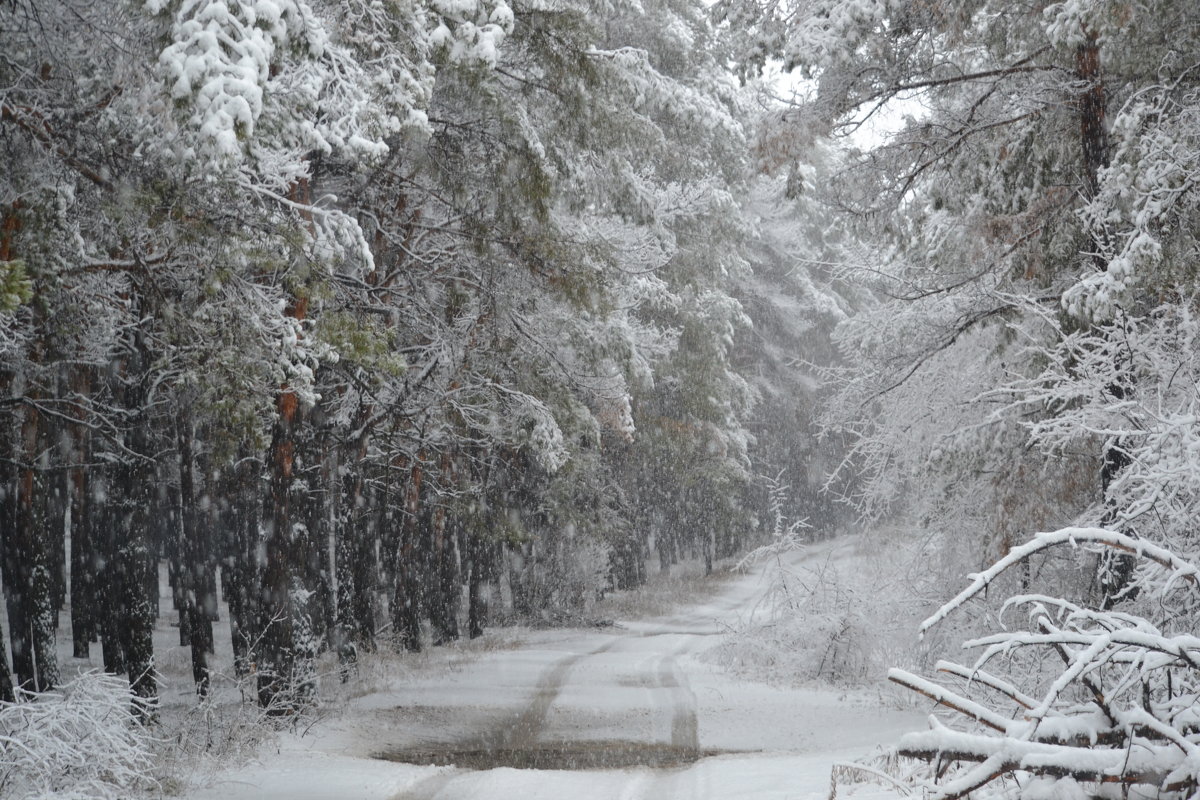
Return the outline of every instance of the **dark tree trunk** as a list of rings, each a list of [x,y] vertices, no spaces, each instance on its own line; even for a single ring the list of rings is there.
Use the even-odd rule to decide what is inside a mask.
[[[1103,79],[1098,36],[1095,31],[1087,31],[1085,40],[1076,50],[1076,71],[1083,88],[1078,104],[1085,196],[1091,200],[1100,190],[1100,172],[1109,165],[1110,152],[1106,121],[1107,98]],[[1136,556],[1106,552],[1101,558],[1099,579],[1102,607],[1108,610],[1122,599],[1131,599],[1137,594],[1127,590],[1136,562]],[[1106,443],[1100,477],[1103,501],[1106,507],[1101,524],[1108,528],[1118,523],[1118,509],[1109,493],[1110,485],[1129,463],[1120,438],[1115,437]],[[1095,266],[1100,272],[1106,269],[1105,251],[1107,246],[1103,232],[1096,232],[1091,244]],[[1116,384],[1108,387],[1109,392],[1118,400],[1125,397],[1130,387],[1124,384],[1133,377],[1125,373]]]
[[[58,612],[55,599],[53,530],[47,528],[47,474],[48,461],[47,436],[37,409],[28,405],[22,412],[20,435],[22,463],[18,470],[15,504],[10,543],[6,548],[8,569],[4,577],[9,594],[10,625],[12,629],[13,669],[19,686],[37,691],[47,691],[59,683],[59,676],[55,636]]]
[[[88,413],[82,406],[76,411],[79,422],[71,427],[72,451],[70,455],[71,469],[68,474],[70,495],[71,578],[70,585],[70,596],[73,655],[77,658],[88,658],[90,654],[90,643],[98,639],[99,598],[96,581],[96,563],[97,553],[94,540],[95,513],[91,497],[92,488],[89,464],[92,458],[91,433],[87,425]],[[73,394],[80,398],[90,397],[93,390],[92,374],[88,368],[77,367],[70,373],[69,384]]]
[[[373,597],[375,582],[375,539],[383,508],[372,508],[368,502],[364,471],[367,451],[367,439],[365,434],[352,446],[346,448],[345,474],[342,481],[342,503],[341,524],[335,534],[335,552],[338,581],[337,616],[337,645],[340,663],[347,668],[356,662],[359,649],[373,650],[376,625]]]
[[[418,540],[418,516],[421,512],[421,487],[423,476],[422,467],[418,464],[413,467],[409,484],[406,488],[405,514],[401,526],[398,551],[394,561],[394,588],[391,606],[391,615],[397,643],[402,649],[412,652],[421,651],[421,591]]]
[[[109,494],[115,488],[111,469],[93,477],[91,503],[93,509],[92,518],[98,522],[93,529],[93,539],[96,546],[92,570],[96,576],[97,598],[97,627],[101,644],[104,669],[111,674],[121,674],[127,671],[125,648],[121,633],[124,622],[123,588],[124,574],[116,558],[119,540],[118,531],[121,519],[119,506]]]
[[[371,651],[375,649],[375,633],[378,628],[377,617],[376,588],[378,584],[377,569],[380,533],[391,520],[387,496],[372,492],[377,508],[367,504],[361,517],[362,522],[356,529],[358,533],[352,558],[352,589],[351,608],[356,640],[360,646]]]
[[[34,667],[33,648],[28,617],[26,594],[27,581],[20,565],[29,558],[21,551],[24,546],[18,527],[17,477],[14,470],[5,470],[7,474],[4,489],[0,494],[0,544],[2,551],[0,566],[3,570],[4,592],[9,623],[10,645],[12,660],[12,674],[18,686],[31,689],[34,684]]]
[[[96,590],[95,571],[96,554],[93,539],[93,508],[90,499],[91,484],[87,468],[77,467],[71,470],[71,610],[73,652],[74,658],[89,658],[90,643],[97,639],[98,594]],[[76,457],[82,463],[87,461],[86,435],[78,435]]]
[[[203,699],[208,696],[210,681],[208,660],[214,649],[212,620],[207,607],[215,605],[215,597],[209,595],[209,577],[212,571],[207,538],[207,527],[202,524],[197,506],[197,493],[195,479],[194,431],[190,420],[185,418],[177,422],[177,438],[179,458],[179,525],[177,529],[181,536],[177,549],[181,556],[179,579],[183,604],[180,608],[181,631],[185,620],[191,654],[192,670],[198,696]]]
[[[153,631],[156,618],[158,593],[157,554],[154,534],[155,512],[160,506],[155,490],[157,474],[152,454],[156,451],[149,415],[150,355],[148,334],[139,323],[127,333],[121,357],[111,367],[111,383],[129,417],[127,429],[121,433],[124,446],[113,469],[108,492],[109,546],[105,554],[109,565],[114,568],[109,595],[112,613],[106,625],[117,628],[108,635],[116,634],[133,693],[146,702],[138,706],[138,713],[152,715],[158,699],[153,644]],[[134,292],[132,311],[137,319],[144,318],[140,295]],[[106,669],[109,665],[109,640],[105,637]]]
[[[256,662],[259,636],[260,606],[258,589],[260,582],[257,566],[262,500],[258,487],[261,474],[260,463],[250,455],[248,448],[242,448],[238,462],[225,489],[231,500],[226,526],[226,543],[221,573],[224,596],[229,609],[231,634],[235,673],[240,679],[248,676]]]
[[[298,395],[285,385],[278,394],[276,420],[269,454],[270,486],[264,510],[266,528],[265,563],[262,588],[264,601],[260,620],[261,646],[258,668],[258,694],[260,702],[270,713],[292,713],[312,703],[315,689],[316,626],[312,623],[314,588],[310,573],[315,554],[311,533],[303,523],[306,518],[296,499],[298,440],[303,422]],[[298,300],[289,311],[293,317],[304,319],[306,301]]]
[[[1083,87],[1078,103],[1085,189],[1088,198],[1094,197],[1099,191],[1099,173],[1109,163],[1109,144],[1106,123],[1106,96],[1102,73],[1098,37],[1095,31],[1088,31],[1084,42],[1078,46],[1076,53],[1076,70]]]
[[[420,566],[416,559],[417,555],[412,545],[412,536],[406,536],[400,559],[397,566],[392,604],[392,616],[398,644],[404,650],[411,652],[418,652],[422,649],[421,632],[421,605]]]
[[[491,561],[491,550],[481,539],[479,532],[475,529],[464,531],[464,553],[468,562],[465,568],[469,569],[468,590],[468,634],[471,639],[481,636],[489,621],[488,594],[489,584],[493,575],[493,565]]]
[[[170,514],[172,526],[177,534],[167,539],[165,550],[165,555],[168,565],[168,578],[172,600],[172,606],[177,613],[178,627],[178,643],[180,647],[190,646],[190,618],[186,596],[186,582],[183,575],[184,571],[183,556],[181,550],[183,546],[184,536],[181,529],[182,524],[182,492],[179,485],[171,487],[171,507]]]
[[[279,397],[276,422],[270,450],[270,488],[264,513],[266,529],[266,560],[263,575],[263,597],[262,616],[259,622],[262,644],[257,666],[258,696],[263,707],[282,713],[293,710],[299,698],[295,696],[295,623],[296,611],[293,607],[293,585],[297,560],[296,533],[292,527],[291,499],[295,453],[294,430],[299,420],[299,400],[293,391],[283,390]]]
[[[11,703],[15,701],[15,697],[14,686],[8,662],[3,651],[3,647],[0,647],[0,702],[4,702]],[[4,634],[2,625],[0,625],[0,643],[2,643]]]
[[[460,524],[456,516],[444,508],[437,508],[432,515],[431,568],[428,574],[429,607],[434,645],[442,645],[459,638],[458,614],[460,602],[458,556],[456,545]]]
[[[153,703],[157,696],[153,646],[153,629],[156,618],[157,580],[157,561],[149,519],[152,507],[149,487],[154,473],[144,462],[129,460],[117,467],[114,484],[118,494],[117,513],[121,521],[120,538],[115,555],[119,574],[120,637],[131,688],[135,695]],[[149,452],[148,443],[144,441],[144,434],[135,434],[132,438],[133,451],[140,453]]]
[[[50,566],[50,578],[52,586],[52,603],[54,610],[54,629],[58,628],[58,614],[66,607],[67,585],[67,527],[71,492],[69,471],[63,466],[69,457],[65,450],[61,426],[54,424],[47,432],[47,446],[56,441],[61,458],[53,471],[45,476],[46,493],[44,497],[46,512],[45,534],[48,538]]]

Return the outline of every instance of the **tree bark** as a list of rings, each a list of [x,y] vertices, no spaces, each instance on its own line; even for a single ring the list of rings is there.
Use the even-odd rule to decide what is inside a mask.
[[[1078,46],[1076,53],[1076,72],[1084,88],[1078,100],[1078,111],[1082,149],[1083,171],[1086,195],[1090,199],[1099,192],[1099,172],[1109,164],[1109,144],[1106,123],[1106,96],[1102,73],[1099,43],[1096,32],[1087,30],[1085,41]]]
[[[1078,99],[1078,109],[1085,194],[1087,199],[1095,198],[1100,189],[1100,174],[1109,165],[1110,151],[1106,120],[1106,95],[1098,35],[1090,29],[1076,51],[1076,72],[1084,88]],[[1110,609],[1128,594],[1131,600],[1133,594],[1126,591],[1132,577],[1136,560],[1133,556],[1106,551],[1101,557],[1099,571],[1099,586],[1102,608]],[[1118,522],[1118,508],[1108,492],[1112,483],[1130,462],[1119,437],[1114,437],[1105,446],[1100,477],[1103,502],[1106,508],[1100,524],[1108,528]],[[1095,267],[1102,272],[1107,266],[1104,254],[1107,243],[1103,234],[1095,232],[1091,245]],[[1107,389],[1117,400],[1123,399],[1130,388],[1119,381]],[[1123,375],[1124,380],[1132,380],[1131,376]]]
[[[93,540],[93,506],[89,497],[92,487],[87,467],[77,466],[71,469],[71,617],[73,652],[74,658],[89,658],[90,643],[97,640],[98,595],[96,590],[95,567],[96,553]],[[80,425],[75,432],[76,442],[75,457],[80,464],[86,463],[90,456],[87,434]]]
[[[468,635],[472,640],[482,635],[488,623],[489,609],[489,585],[493,573],[490,548],[481,540],[479,529],[475,527],[464,531],[464,551],[469,571],[468,594]]]
[[[226,481],[224,490],[231,499],[225,525],[226,535],[221,574],[224,595],[229,611],[235,675],[245,679],[255,668],[260,633],[260,578],[257,567],[258,552],[261,541],[260,528],[262,500],[259,490],[261,464],[244,444],[240,449],[238,461],[233,470],[231,480]]]
[[[4,581],[7,595],[14,675],[18,686],[36,691],[46,691],[57,685],[59,678],[56,644],[57,608],[54,595],[52,530],[47,529],[47,469],[50,465],[43,422],[37,408],[28,403],[19,413],[19,429],[16,433],[19,466],[8,495],[13,498],[8,517],[8,534],[4,549]],[[15,391],[35,402],[39,399],[38,391],[30,389],[25,379],[18,379]]]
[[[293,389],[284,384],[277,395],[276,418],[269,454],[270,486],[264,510],[266,561],[262,577],[264,601],[260,620],[261,642],[257,684],[260,703],[272,714],[293,713],[311,702],[315,688],[315,651],[310,605],[311,593],[306,574],[310,563],[310,536],[302,522],[304,516],[294,502],[298,437],[303,420],[299,397]],[[289,315],[304,320],[307,301],[299,298],[290,306]]]
[[[177,529],[181,537],[178,548],[181,558],[179,578],[183,604],[180,608],[181,630],[183,621],[187,621],[188,642],[191,652],[192,670],[197,694],[202,699],[208,696],[210,684],[209,657],[214,651],[213,627],[208,605],[215,605],[215,597],[208,597],[210,562],[206,527],[200,521],[195,480],[194,431],[189,415],[177,421],[177,436],[179,463],[179,524]]]
[[[412,468],[410,481],[406,489],[405,515],[401,525],[398,550],[394,562],[394,588],[391,606],[391,614],[397,642],[402,649],[412,652],[421,651],[420,567],[417,543],[418,535],[418,516],[422,513],[421,500],[422,468],[418,462]]]
[[[158,580],[157,555],[153,535],[156,473],[152,456],[155,451],[149,416],[149,386],[151,358],[148,333],[139,323],[128,334],[123,357],[115,372],[124,407],[130,416],[127,430],[122,432],[127,452],[118,462],[113,471],[112,494],[109,499],[118,534],[114,555],[117,567],[119,635],[132,691],[148,703],[138,707],[153,710],[158,699],[153,644],[153,630],[157,615]],[[136,319],[143,319],[140,297],[134,294],[133,310]]]
[[[8,662],[3,651],[3,647],[0,647],[0,702],[10,703],[15,702],[15,694],[13,681]],[[0,625],[0,643],[2,643],[4,634],[2,625]]]
[[[443,506],[433,512],[431,568],[426,578],[431,601],[429,605],[434,645],[442,645],[459,638],[458,612],[460,603],[458,557],[456,544],[459,537],[460,520]]]

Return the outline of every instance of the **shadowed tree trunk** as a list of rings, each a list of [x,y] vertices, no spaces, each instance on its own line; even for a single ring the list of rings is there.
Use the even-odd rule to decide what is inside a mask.
[[[421,589],[418,539],[419,535],[419,515],[423,514],[421,492],[423,473],[422,468],[418,462],[412,468],[410,480],[406,489],[405,513],[400,528],[394,573],[394,588],[391,606],[391,614],[397,642],[402,649],[414,652],[421,650],[420,599]]]
[[[97,592],[97,629],[101,644],[104,670],[112,674],[126,673],[126,654],[120,634],[123,619],[122,584],[124,576],[114,555],[117,551],[120,519],[118,505],[111,500],[110,493],[113,483],[113,467],[95,474],[90,482],[92,517],[97,522],[93,529],[93,540],[97,554],[94,563]]]
[[[0,492],[0,566],[3,570],[4,592],[9,625],[12,674],[17,686],[32,688],[34,681],[34,663],[26,596],[26,579],[22,574],[21,562],[24,558],[22,537],[18,529],[17,492],[18,477],[16,468],[6,469],[3,491]]]
[[[315,686],[315,627],[311,619],[313,594],[309,573],[313,547],[296,495],[298,440],[303,422],[299,397],[293,389],[283,385],[277,397],[276,417],[268,459],[270,482],[263,515],[265,527],[265,564],[262,576],[263,602],[259,624],[261,639],[257,686],[260,703],[272,713],[291,713],[312,702]],[[304,320],[307,300],[298,298],[288,312],[295,319]]]
[[[335,533],[335,557],[338,580],[336,647],[343,667],[348,667],[356,660],[358,649],[373,650],[376,625],[374,604],[372,599],[375,583],[375,543],[380,519],[386,508],[386,501],[376,501],[377,507],[368,502],[369,493],[365,479],[367,438],[366,433],[346,448],[345,474],[342,480],[342,498],[341,523]]]
[[[1,646],[0,649],[0,702],[6,702],[11,703],[15,701],[15,695],[13,681],[8,662]],[[2,641],[4,633],[2,624],[0,627],[0,641]]]
[[[90,465],[92,458],[91,430],[87,427],[88,413],[82,402],[76,411],[78,422],[70,427],[72,447],[70,462],[73,467],[69,470],[71,559],[70,599],[73,655],[77,658],[89,658],[90,643],[98,639],[99,597],[96,582],[96,560],[98,556],[94,541],[95,513],[91,495],[92,489]],[[70,371],[69,382],[72,393],[79,398],[91,397],[93,389],[91,368],[76,366]]]
[[[73,655],[77,658],[89,658],[90,643],[97,640],[98,598],[95,579],[95,560],[97,556],[93,539],[93,505],[90,501],[91,484],[88,468],[76,465],[70,472],[71,484],[71,616]],[[77,463],[84,464],[90,459],[88,432],[78,425],[75,434]]]
[[[19,423],[15,435],[19,465],[6,493],[11,500],[6,516],[8,524],[4,545],[4,573],[13,660],[13,674],[18,686],[37,691],[47,691],[59,682],[55,637],[58,610],[55,600],[53,531],[47,528],[49,450],[47,446],[47,432],[36,404],[40,398],[21,375],[13,384],[14,394],[29,398],[18,414]]]
[[[182,604],[180,611],[181,626],[186,619],[194,680],[199,698],[208,697],[210,680],[208,659],[214,650],[212,620],[207,607],[215,604],[215,597],[210,597],[208,576],[211,571],[206,525],[202,524],[197,504],[197,491],[195,480],[194,429],[189,415],[185,414],[177,422],[177,437],[179,464],[179,524],[177,529],[181,537],[177,548],[180,554],[180,567],[179,576]]]
[[[389,499],[386,493],[372,490],[365,495],[373,500],[364,504],[362,521],[352,557],[353,587],[351,614],[354,621],[356,641],[363,647],[372,651],[376,648],[375,633],[378,628],[377,616],[378,612],[376,599],[378,550],[381,532],[393,522],[394,515],[389,505]]]
[[[1099,192],[1101,171],[1109,165],[1110,152],[1106,121],[1106,93],[1103,78],[1099,39],[1095,31],[1087,30],[1084,42],[1078,45],[1076,53],[1076,72],[1083,89],[1077,101],[1085,192],[1086,198],[1091,199]],[[1102,608],[1109,609],[1121,599],[1132,576],[1136,560],[1134,556],[1106,549],[1101,558],[1099,580]],[[1130,462],[1119,437],[1115,437],[1106,444],[1100,476],[1102,495],[1106,510],[1100,523],[1109,528],[1118,522],[1118,510],[1109,494],[1110,485]],[[1106,269],[1105,250],[1107,245],[1103,233],[1094,233],[1091,248],[1096,269],[1102,271]],[[1128,387],[1118,383],[1107,388],[1118,401],[1126,396]],[[1133,376],[1123,375],[1124,379],[1131,380]]]
[[[429,606],[434,645],[441,645],[459,638],[458,614],[460,601],[457,543],[461,526],[458,516],[443,507],[438,507],[431,516],[431,568],[427,575],[427,588],[430,601]]]
[[[108,550],[116,567],[115,604],[117,633],[133,693],[150,702],[146,707],[153,709],[157,698],[157,689],[153,645],[153,629],[157,614],[158,574],[153,532],[156,504],[155,485],[156,471],[152,455],[155,451],[150,418],[150,367],[149,336],[140,322],[126,334],[122,355],[112,367],[112,379],[128,415],[128,428],[120,433],[125,447],[113,469],[108,501],[114,548]],[[138,320],[144,319],[139,293],[133,294],[133,312]]]
[[[238,460],[223,484],[223,492],[231,501],[225,517],[225,543],[221,574],[224,598],[228,604],[235,673],[240,679],[249,676],[255,663],[260,632],[260,579],[257,562],[260,540],[260,525],[262,502],[259,486],[261,462],[251,454],[249,447],[242,445]]]
[[[469,570],[468,589],[468,635],[471,640],[482,635],[489,620],[489,587],[494,571],[492,560],[492,548],[482,540],[478,525],[463,530],[465,568]],[[486,510],[480,512],[486,519]]]

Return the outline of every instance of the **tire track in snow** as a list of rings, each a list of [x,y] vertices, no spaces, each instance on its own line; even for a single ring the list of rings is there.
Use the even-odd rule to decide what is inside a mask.
[[[557,662],[545,671],[535,686],[535,692],[528,706],[513,720],[501,726],[483,737],[483,746],[492,749],[509,749],[513,750],[528,749],[536,745],[544,728],[550,708],[561,693],[571,670],[583,659],[603,654],[613,647],[622,637],[618,637],[590,651],[573,654]]]
[[[698,755],[699,749],[699,731],[696,698],[679,669],[675,656],[671,655],[664,659],[660,665],[659,676],[660,685],[669,691],[672,708],[671,731],[671,745]]]
[[[515,717],[475,740],[454,746],[459,749],[502,750],[526,750],[536,747],[551,707],[562,691],[571,670],[582,660],[608,651],[625,637],[617,637],[587,652],[574,653],[556,662],[545,670],[535,685],[534,693],[527,706]],[[454,780],[459,771],[452,769],[431,776],[400,794],[395,800],[435,800]]]
[[[655,703],[665,714],[669,714],[669,745],[691,756],[699,756],[699,729],[696,698],[684,674],[678,669],[677,656],[691,649],[693,643],[685,642],[668,653],[663,653],[652,659],[639,679],[639,685],[648,690]]]

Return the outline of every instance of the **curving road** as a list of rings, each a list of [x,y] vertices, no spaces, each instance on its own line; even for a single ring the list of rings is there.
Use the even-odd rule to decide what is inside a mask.
[[[450,650],[435,650],[412,674],[380,677],[378,687],[350,701],[350,707],[314,735],[288,744],[275,758],[214,783],[209,793],[192,794],[192,798],[357,798],[373,800],[826,800],[832,762],[863,756],[906,731],[923,727],[922,714],[884,709],[877,698],[832,690],[775,687],[735,677],[699,657],[736,624],[758,610],[766,586],[758,575],[727,578],[715,596],[666,617],[625,622],[608,629],[533,631],[511,646],[497,636],[490,649],[457,659]]]
[[[827,692],[780,689],[736,680],[696,657],[757,608],[765,586],[753,575],[731,578],[715,598],[666,617],[625,623],[605,631],[546,632],[512,651],[494,653],[440,684],[413,690],[428,705],[442,704],[435,714],[410,720],[405,732],[374,755],[403,762],[446,766],[394,795],[395,800],[475,800],[486,797],[648,800],[826,796],[831,762],[868,753],[874,745],[920,725],[914,715],[888,711]]]

